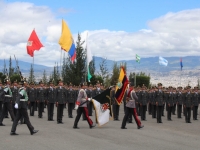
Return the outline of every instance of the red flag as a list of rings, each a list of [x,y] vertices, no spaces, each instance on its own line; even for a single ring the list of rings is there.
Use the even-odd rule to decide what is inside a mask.
[[[43,46],[38,37],[35,31],[36,30],[33,30],[28,40],[27,45],[27,52],[32,58],[34,55],[34,51],[36,50],[40,50],[41,46],[42,48]]]

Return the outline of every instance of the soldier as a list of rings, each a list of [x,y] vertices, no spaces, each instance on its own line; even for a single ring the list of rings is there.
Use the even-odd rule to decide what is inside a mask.
[[[184,109],[185,107],[185,119],[186,123],[191,123],[190,119],[191,117],[191,108],[193,103],[192,98],[191,90],[189,89],[192,87],[188,86],[187,88],[187,92],[185,94]]]
[[[46,93],[47,97],[47,101],[48,115],[48,121],[55,121],[53,119],[54,109],[55,99],[56,91],[53,86],[53,82],[51,80],[49,83],[49,88],[47,88]]]
[[[147,121],[146,120],[146,112],[147,108],[148,96],[148,92],[146,90],[146,86],[143,85],[142,88],[141,94],[141,98],[139,102],[140,103],[141,115],[141,120]]]
[[[155,92],[155,87],[152,87],[151,93],[151,97],[152,111],[152,118],[156,118],[156,105]]]
[[[80,89],[76,103],[75,109],[77,109],[77,114],[76,119],[75,119],[73,128],[75,129],[79,129],[78,124],[80,118],[82,114],[83,113],[84,113],[90,128],[96,127],[95,126],[92,121],[89,117],[88,114],[87,103],[88,99],[89,101],[91,100],[89,97],[89,100],[86,93],[84,89],[85,89],[85,87],[86,83],[81,83],[81,89]]]
[[[28,88],[27,93],[29,98],[29,102],[30,116],[34,116],[34,113],[36,105],[35,102],[36,104],[37,95],[37,91],[34,87],[34,83],[32,83],[34,82],[30,83],[30,88]]]
[[[12,95],[12,100],[11,104],[13,111],[14,115],[16,116],[17,111],[14,107],[16,99],[18,95],[18,86],[17,81],[18,80],[14,81],[13,86],[11,89],[12,93],[13,97]]]
[[[90,84],[89,87],[87,94],[88,98],[90,98],[94,97],[93,86],[94,85]],[[92,111],[93,108],[93,106],[92,102],[88,102],[88,110],[89,116],[92,116],[93,109]]]
[[[73,118],[72,112],[74,108],[74,104],[76,100],[76,93],[74,89],[73,90],[73,86],[71,82],[69,85],[69,89],[67,90],[67,94],[68,108],[68,116],[69,118]]]
[[[126,126],[126,122],[130,114],[132,114],[134,118],[136,123],[137,123],[138,129],[142,128],[145,126],[141,125],[141,123],[137,115],[137,112],[135,106],[136,108],[135,103],[136,98],[137,100],[137,96],[134,90],[134,87],[132,83],[130,83],[130,87],[128,91],[126,92],[128,92],[127,97],[126,112],[122,122],[121,129],[127,129]]]
[[[172,87],[169,87],[169,92],[166,93],[167,96],[166,101],[166,105],[168,106],[167,113],[167,117],[168,121],[172,121],[171,117],[172,111],[174,104],[174,93],[172,91]]]
[[[176,108],[177,95],[176,88],[174,88],[173,91],[174,102],[172,110],[172,114],[175,115],[177,114],[175,114]]]
[[[162,90],[162,84],[160,83],[158,83],[158,89],[155,94],[156,101],[157,111],[157,123],[162,123],[162,118],[161,120],[162,113],[164,102],[164,92]]]
[[[4,98],[3,94],[4,92],[2,84],[2,81],[0,79],[0,117],[2,112],[2,107]]]
[[[193,101],[193,120],[198,120],[197,117],[198,108],[199,102],[199,98],[198,87],[194,87],[193,99],[192,97]]]
[[[6,85],[7,84],[4,88],[4,89],[0,94],[0,96],[3,96],[4,97],[3,106],[2,113],[0,117],[0,126],[6,126],[2,123],[4,118],[4,117],[6,113],[6,110],[8,110],[8,112],[9,112],[12,119],[13,121],[15,117],[13,111],[13,110],[11,106],[12,94],[12,92],[10,88],[10,81],[7,77],[5,80]]]
[[[183,96],[184,98],[182,91],[181,92],[182,88],[183,87],[178,87],[177,98],[177,118],[183,118],[181,116],[182,110],[183,100]]]
[[[28,128],[29,128],[30,134],[32,135],[38,132],[38,130],[34,130],[34,128],[31,124],[28,116],[27,109],[28,95],[26,91],[27,85],[28,84],[24,81],[21,82],[23,83],[20,83],[24,86],[23,87],[19,89],[19,93],[17,98],[16,101],[15,107],[17,110],[17,114],[15,119],[13,123],[10,135],[19,135],[15,132],[16,130],[16,129],[18,122],[22,116],[24,118]]]
[[[136,94],[138,98],[136,101],[136,108],[138,116],[140,116],[141,115],[140,104],[139,102],[141,98],[141,90],[139,86],[138,85],[136,92]]]
[[[44,104],[46,96],[46,91],[44,87],[44,84],[41,80],[40,82],[39,85],[40,83],[40,88],[37,89],[37,98],[38,102],[37,100],[38,104],[38,118],[42,118],[43,117],[42,113],[44,109]]]
[[[60,78],[59,83],[59,84],[56,90],[56,98],[57,114],[57,124],[63,124],[62,119],[63,115],[64,107],[67,102],[66,98],[67,96],[67,94],[65,88],[63,86],[63,82]]]

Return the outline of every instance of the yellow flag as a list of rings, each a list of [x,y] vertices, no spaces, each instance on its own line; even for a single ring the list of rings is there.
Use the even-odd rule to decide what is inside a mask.
[[[59,43],[62,49],[64,49],[67,53],[69,51],[73,42],[73,39],[69,28],[64,20],[62,20],[62,32],[61,36],[59,40]]]

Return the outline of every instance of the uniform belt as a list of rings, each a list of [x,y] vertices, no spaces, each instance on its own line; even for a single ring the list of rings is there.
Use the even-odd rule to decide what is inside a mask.
[[[12,97],[9,95],[5,95],[5,97]]]
[[[20,99],[20,101],[27,101],[24,99]]]

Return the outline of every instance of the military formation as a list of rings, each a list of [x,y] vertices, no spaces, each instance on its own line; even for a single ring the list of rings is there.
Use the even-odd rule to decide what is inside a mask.
[[[46,86],[41,80],[37,85],[33,83],[20,84],[16,81],[12,83],[8,79],[4,83],[0,82],[0,126],[4,126],[3,121],[7,116],[8,112],[13,122],[13,126],[11,130],[11,135],[17,135],[15,132],[17,124],[21,124],[26,123],[32,135],[38,131],[34,129],[29,120],[28,113],[24,109],[26,108],[29,112],[29,116],[34,116],[37,114],[39,119],[43,119],[43,113],[48,113],[47,121],[54,121],[55,117],[58,124],[63,124],[63,120],[66,119],[63,112],[67,107],[68,118],[74,118],[73,114],[77,114],[73,128],[78,129],[78,123],[81,116],[83,120],[87,120],[90,128],[93,128],[95,125],[89,117],[93,115],[94,109],[91,101],[91,98],[103,92],[105,88],[98,80],[95,86],[86,83],[75,86],[71,84],[66,85],[65,86],[61,79],[56,87],[51,80]],[[123,101],[124,105],[124,117],[121,128],[126,130],[126,123],[132,123],[132,118],[133,116],[139,129],[144,127],[140,121],[146,121],[147,114],[152,115],[152,119],[157,118],[157,123],[162,123],[162,116],[167,115],[168,122],[173,120],[171,116],[177,114],[177,118],[181,118],[185,116],[185,123],[191,123],[191,112],[193,112],[193,120],[197,120],[198,108],[200,101],[199,91],[197,87],[192,88],[188,86],[184,88],[180,87],[176,88],[172,87],[162,87],[161,82],[156,86],[149,89],[145,86],[139,87],[134,87],[130,82],[130,86],[125,93]],[[114,121],[119,121],[119,115],[120,105],[117,104],[115,97],[115,86],[113,86],[110,95]],[[18,104],[23,110],[16,109],[16,104]],[[57,116],[53,116],[55,111],[57,111]],[[25,90],[22,89],[24,84]],[[21,89],[24,91],[22,95]],[[79,104],[78,108],[75,107]],[[141,120],[138,118],[140,115]],[[22,102],[27,102],[22,104]]]

